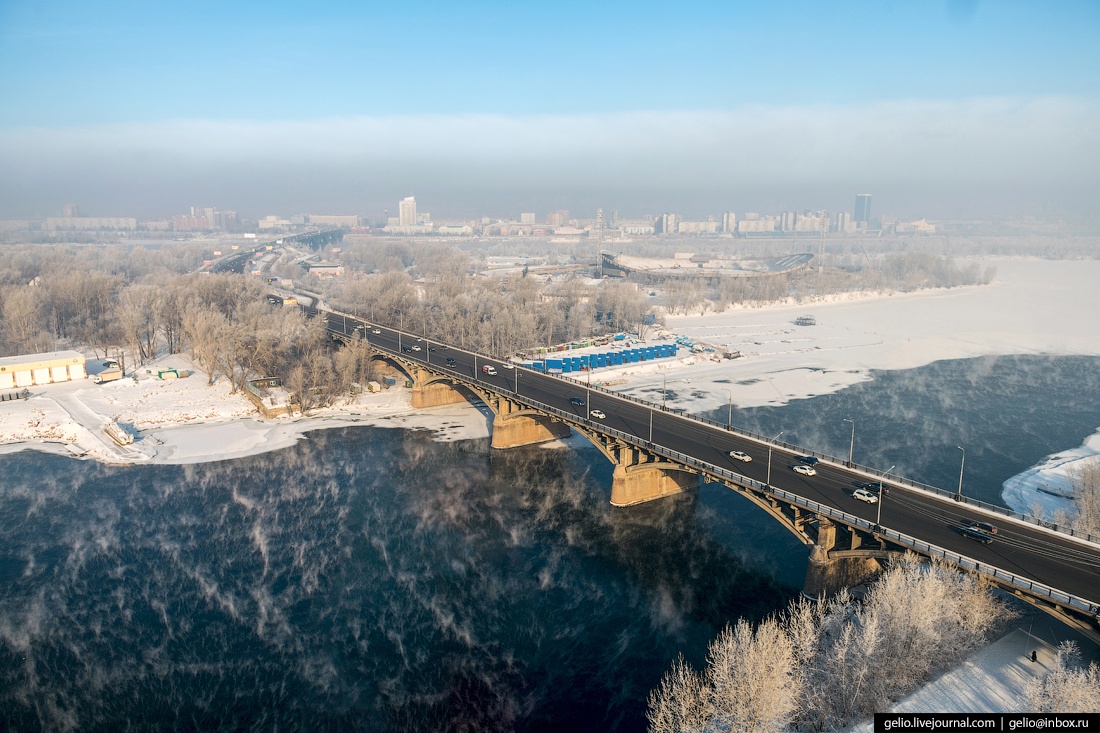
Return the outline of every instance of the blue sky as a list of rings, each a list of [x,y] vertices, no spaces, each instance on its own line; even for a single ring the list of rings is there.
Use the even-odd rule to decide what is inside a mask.
[[[49,176],[66,176],[64,160],[50,161],[40,173],[32,159],[76,138],[70,180],[95,178],[79,159],[126,159],[147,177],[150,164],[175,168],[198,147],[219,149],[224,161],[245,154],[261,159],[266,152],[228,142],[270,138],[269,153],[318,161],[318,169],[340,170],[349,154],[379,174],[359,178],[357,197],[377,188],[380,202],[410,189],[449,191],[447,180],[463,171],[490,182],[502,169],[470,167],[470,160],[499,157],[519,143],[527,168],[542,169],[552,155],[600,157],[595,140],[617,142],[617,129],[652,133],[652,147],[692,162],[655,177],[720,179],[719,171],[699,165],[719,147],[816,152],[847,124],[865,135],[817,166],[861,153],[903,166],[910,162],[882,146],[910,144],[894,133],[916,113],[926,114],[919,137],[950,138],[943,150],[920,143],[922,159],[958,153],[960,143],[991,140],[976,160],[994,160],[1021,146],[1030,165],[1018,178],[1059,177],[1064,163],[1075,186],[1093,186],[1084,164],[1100,160],[1085,131],[1094,123],[1100,86],[1100,2],[943,2],[599,3],[391,2],[387,3],[31,2],[0,0],[0,159],[32,176],[6,214],[49,208]],[[836,192],[821,192],[820,201],[790,201],[788,208],[836,206],[844,186],[897,188],[899,212],[936,214],[935,196],[904,205],[905,187],[871,164],[839,166]],[[598,176],[601,187],[652,188],[626,204],[661,208],[661,181],[639,182],[634,170],[620,181]],[[579,140],[546,134],[556,119],[567,128],[578,120],[602,120],[605,129]],[[730,114],[739,122],[728,137],[710,135],[710,150],[699,148],[696,123],[712,127],[715,115]],[[1007,137],[996,115],[972,111],[991,102],[1027,112],[1027,131],[1010,119]],[[490,140],[452,135],[453,121],[493,118]],[[420,129],[423,155],[413,146],[405,159],[387,154],[409,127]],[[790,173],[790,191],[825,186],[828,175],[807,175],[805,164]],[[745,121],[751,110],[762,110],[761,119],[800,119],[792,129],[767,130]],[[202,123],[208,135],[186,150],[172,145],[171,136]],[[537,204],[539,181],[512,177],[500,182],[501,190],[528,189]],[[565,199],[566,175],[546,183],[546,199]],[[312,205],[351,206],[334,192]],[[944,127],[944,116],[990,129]],[[783,198],[781,179],[772,198],[746,202],[760,207]],[[171,196],[200,195],[200,184],[183,187]],[[305,123],[310,135],[295,137],[293,123]],[[332,139],[329,151],[317,151],[317,137]],[[745,195],[744,181],[720,195]],[[316,125],[327,119],[334,127],[331,136]],[[253,194],[248,205],[263,206],[263,197]],[[880,118],[881,128],[867,127],[867,118]],[[286,194],[268,205],[291,205]],[[1052,104],[1054,119],[1038,119]],[[654,113],[668,121],[652,129]],[[387,128],[375,139],[362,131]],[[1034,168],[1045,157],[1053,157],[1045,169]],[[502,210],[523,202],[501,201]]]

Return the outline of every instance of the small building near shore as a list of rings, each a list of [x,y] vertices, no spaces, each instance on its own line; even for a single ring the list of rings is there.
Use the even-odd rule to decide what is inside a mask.
[[[87,378],[84,354],[74,351],[60,351],[36,354],[15,356],[0,358],[0,390],[26,387]]]

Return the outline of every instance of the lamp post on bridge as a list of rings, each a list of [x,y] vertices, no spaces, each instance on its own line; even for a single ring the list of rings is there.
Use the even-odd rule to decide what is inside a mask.
[[[732,430],[732,405],[733,399],[732,390],[728,388],[724,390],[729,394],[729,407],[727,425],[727,430]]]
[[[895,465],[886,470],[879,479],[879,488],[877,506],[876,527],[881,527],[881,510],[884,497],[886,492],[885,481],[886,476],[897,466]]]
[[[854,420],[846,418],[843,421],[851,423],[851,436],[849,457],[848,466],[850,469],[853,465],[854,441],[855,428]]]
[[[965,449],[961,446],[956,446],[962,452],[962,456],[957,494],[954,500],[961,502],[962,500],[962,495],[963,475],[965,464]]]
[[[772,458],[773,442],[777,440],[786,431],[780,431],[777,435],[772,438],[769,444],[767,472],[766,484],[770,487],[770,482]]]
[[[667,403],[667,374],[662,374],[662,410],[665,411]]]

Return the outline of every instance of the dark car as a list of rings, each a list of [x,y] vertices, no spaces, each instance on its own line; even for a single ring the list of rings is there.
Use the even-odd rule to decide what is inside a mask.
[[[584,406],[586,403],[586,399],[579,397],[570,397],[569,401],[572,405],[579,406]]]
[[[819,463],[819,459],[815,457],[811,456],[799,456],[795,459],[802,463],[810,466],[814,466]]]
[[[968,520],[963,522],[964,526],[985,532],[991,535],[996,535],[998,532],[998,528],[994,525],[988,522],[980,521]]]
[[[455,359],[451,358],[447,358],[446,361],[446,365],[450,367],[452,367],[456,366],[456,362]]]
[[[889,493],[889,486],[880,481],[872,482],[867,482],[857,481],[854,485],[858,488],[873,492],[874,493]]]
[[[964,526],[961,531],[962,535],[966,537],[985,544],[989,544],[993,542],[994,538],[991,534],[975,527],[971,526]]]
[[[402,346],[402,351],[406,353],[411,353],[413,349],[409,346]]]

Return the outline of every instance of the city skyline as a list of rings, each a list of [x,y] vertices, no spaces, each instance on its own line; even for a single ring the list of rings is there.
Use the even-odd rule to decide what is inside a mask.
[[[418,190],[441,219],[473,210],[493,212],[569,209],[680,210],[690,217],[729,209],[780,210],[795,204],[838,211],[850,207],[852,190],[875,190],[876,210],[908,218],[986,218],[1019,213],[1053,219],[1094,219],[1100,167],[1100,83],[1090,71],[1100,65],[1100,7],[1083,1],[1038,8],[1022,3],[955,2],[896,5],[857,3],[825,8],[801,1],[744,9],[704,3],[672,13],[655,4],[558,5],[552,15],[539,8],[489,3],[371,8],[242,4],[233,8],[195,7],[8,3],[0,8],[0,166],[10,173],[0,184],[0,219],[44,218],[71,200],[103,215],[124,210],[143,216],[167,215],[187,200],[228,201],[241,212],[310,210],[382,212],[399,193]]]

